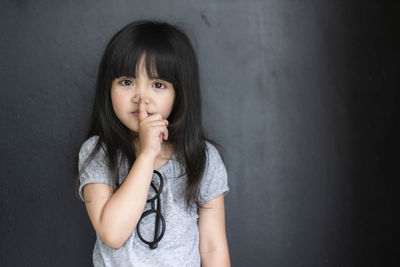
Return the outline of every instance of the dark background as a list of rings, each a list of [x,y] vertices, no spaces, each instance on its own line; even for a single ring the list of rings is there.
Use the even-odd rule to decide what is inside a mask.
[[[182,25],[192,37],[199,59],[201,75],[204,125],[207,133],[225,147],[230,192],[225,199],[227,231],[232,266],[399,266],[398,214],[399,210],[399,135],[397,114],[399,107],[399,1],[258,0],[212,1],[119,1],[1,1],[0,16],[1,145],[0,186],[1,205],[0,266],[91,266],[95,234],[83,203],[76,198],[73,190],[77,166],[76,155],[87,131],[98,64],[107,42],[116,31],[135,19],[160,19]]]

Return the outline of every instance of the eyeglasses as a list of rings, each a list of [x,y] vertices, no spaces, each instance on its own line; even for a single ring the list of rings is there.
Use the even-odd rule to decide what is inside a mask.
[[[151,185],[155,192],[155,196],[147,200],[147,202],[151,202],[151,208],[143,213],[137,225],[137,233],[142,242],[146,243],[150,249],[154,249],[158,247],[158,243],[162,238],[165,232],[166,225],[165,220],[161,213],[161,205],[160,201],[161,197],[160,197],[163,187],[163,183],[164,183],[162,175],[158,171],[154,170],[154,171],[159,177],[160,182],[159,185],[159,190],[154,184],[152,180]],[[140,232],[140,224],[143,218],[152,214],[155,213],[155,221],[154,236],[153,241],[148,241],[143,238]],[[155,202],[157,198],[157,207],[155,207]],[[161,234],[160,231],[160,221],[161,223]]]

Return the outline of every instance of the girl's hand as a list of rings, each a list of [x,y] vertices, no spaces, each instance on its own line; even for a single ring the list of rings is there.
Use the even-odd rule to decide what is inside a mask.
[[[139,98],[139,110],[138,114],[139,126],[140,152],[141,153],[146,153],[156,157],[160,154],[161,150],[161,145],[162,141],[168,139],[168,128],[167,130],[168,121],[163,119],[160,113],[155,113],[150,116],[149,117],[146,110],[144,96],[141,95]]]

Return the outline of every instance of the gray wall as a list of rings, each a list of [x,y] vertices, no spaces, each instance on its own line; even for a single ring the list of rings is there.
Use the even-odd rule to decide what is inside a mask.
[[[209,135],[224,146],[231,191],[225,199],[227,230],[232,266],[381,266],[395,265],[395,252],[400,249],[393,233],[398,220],[399,199],[397,195],[399,171],[395,168],[398,133],[396,112],[399,104],[398,4],[386,1],[305,1],[273,0],[255,1],[124,1],[49,1],[2,1],[0,5],[1,117],[0,139],[2,152],[0,174],[1,215],[0,266],[90,266],[95,235],[83,203],[76,199],[72,188],[76,171],[76,154],[87,130],[98,63],[108,40],[121,27],[136,19],[161,19],[183,25],[194,38],[201,71],[204,127]]]

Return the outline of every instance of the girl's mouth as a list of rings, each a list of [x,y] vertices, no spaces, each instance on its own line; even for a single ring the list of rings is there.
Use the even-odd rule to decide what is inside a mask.
[[[132,112],[133,115],[137,117],[138,115],[138,111],[134,111],[136,112]],[[151,113],[147,113],[148,116],[151,116],[153,114]]]

